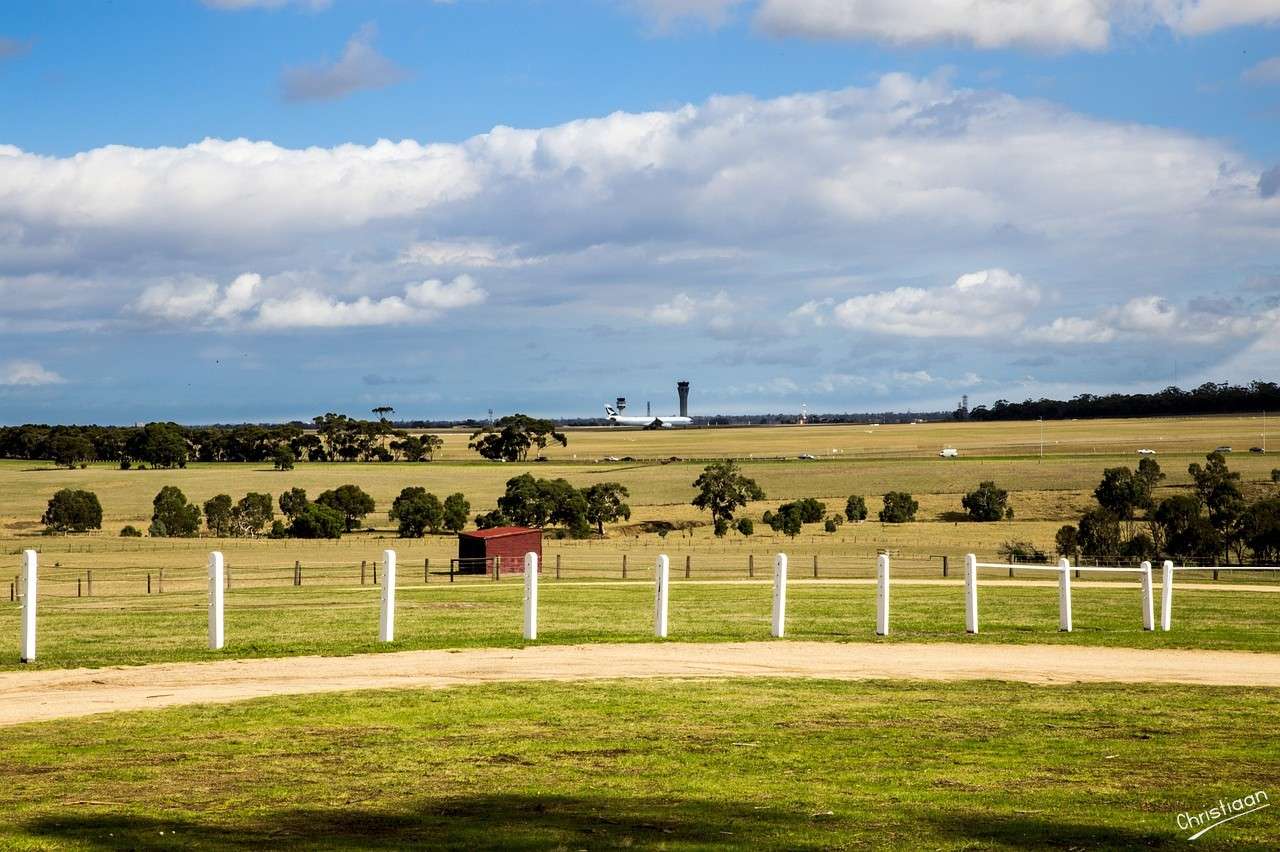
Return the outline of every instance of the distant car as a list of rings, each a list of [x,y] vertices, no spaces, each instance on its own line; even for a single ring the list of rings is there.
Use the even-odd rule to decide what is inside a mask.
[[[1249,453],[1261,454],[1266,452],[1262,447],[1255,446],[1250,448]]]
[[[937,454],[941,458],[958,458],[958,450],[954,448],[944,448]]]
[[[806,453],[801,454],[796,457],[800,460],[815,460],[816,456],[812,454]]]
[[[1148,448],[1142,448],[1137,451],[1138,454],[1143,455],[1155,455],[1156,451],[1152,449]]]
[[[617,462],[622,460],[618,457],[614,456],[607,456],[604,460],[608,462]]]
[[[1232,446],[1219,446],[1215,448],[1214,452],[1225,454],[1229,454],[1232,453]]]

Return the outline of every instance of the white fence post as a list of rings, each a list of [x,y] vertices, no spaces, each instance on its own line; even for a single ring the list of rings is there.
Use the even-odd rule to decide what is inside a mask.
[[[34,662],[36,658],[36,613],[38,594],[37,565],[37,555],[35,550],[28,549],[23,551],[23,594],[20,661],[24,663]]]
[[[977,588],[977,562],[975,554],[970,553],[965,556],[965,603],[966,633],[977,634],[979,630],[978,621]]]
[[[525,583],[523,639],[528,640],[535,640],[537,636],[538,602],[538,575],[539,567],[537,554],[529,551],[524,558]]]
[[[788,560],[786,554],[780,553],[775,556],[774,565],[774,585],[771,635],[776,638],[782,638],[785,634],[785,619]]]
[[[1165,560],[1162,567],[1161,631],[1169,631],[1171,627],[1174,568],[1172,561]]]
[[[889,631],[890,557],[886,554],[879,554],[877,562],[877,605],[876,634],[882,636],[888,635]]]
[[[666,638],[668,634],[668,595],[669,573],[669,560],[666,554],[658,556],[655,573],[655,636],[659,638]]]
[[[208,565],[208,588],[209,592],[208,613],[208,645],[210,650],[221,650],[224,646],[224,574],[225,570],[224,557],[221,552],[214,551],[209,554]]]
[[[383,552],[384,568],[382,581],[381,610],[379,632],[379,640],[383,642],[394,642],[395,595],[396,589],[396,552],[389,549]]]
[[[1148,631],[1154,630],[1153,594],[1152,571],[1152,564],[1148,561],[1143,561],[1140,566],[1142,571],[1141,581],[1142,585],[1143,630]]]
[[[1072,612],[1070,566],[1069,560],[1065,557],[1060,559],[1058,563],[1059,575],[1060,609],[1060,632],[1072,632]]]

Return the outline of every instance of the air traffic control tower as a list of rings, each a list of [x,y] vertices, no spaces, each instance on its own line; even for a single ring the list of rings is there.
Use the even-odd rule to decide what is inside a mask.
[[[689,381],[678,381],[677,386],[679,401],[679,415],[683,417],[688,417],[688,411]]]

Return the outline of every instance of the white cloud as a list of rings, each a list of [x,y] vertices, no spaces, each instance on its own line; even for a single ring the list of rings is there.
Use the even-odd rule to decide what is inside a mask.
[[[469,275],[461,275],[448,283],[435,279],[407,285],[402,294],[376,299],[367,296],[345,301],[309,288],[297,288],[285,296],[268,298],[261,296],[263,278],[254,272],[239,275],[225,289],[210,281],[165,282],[146,288],[133,306],[133,313],[171,323],[189,326],[216,326],[229,330],[247,327],[263,329],[368,326],[423,323],[432,321],[444,312],[481,303],[488,296]]]
[[[724,329],[731,320],[730,313],[734,307],[727,292],[721,291],[709,299],[696,299],[682,292],[677,294],[669,301],[656,305],[645,314],[651,322],[662,325],[685,325],[697,320],[705,321],[714,329]]]
[[[1229,28],[1248,25],[1272,25],[1280,23],[1280,0],[1148,0],[1161,18],[1170,28],[1187,35],[1202,35]]]
[[[1042,327],[1029,331],[1026,338],[1050,344],[1091,343],[1105,343],[1128,340],[1140,341],[1163,340],[1170,343],[1211,345],[1231,342],[1246,343],[1262,335],[1273,334],[1280,329],[1280,309],[1261,307],[1253,310],[1241,308],[1234,311],[1210,311],[1193,306],[1186,309],[1177,307],[1161,296],[1149,295],[1131,299],[1120,305],[1106,308],[1093,318],[1061,317]]]
[[[46,369],[39,362],[28,360],[13,360],[5,362],[0,362],[0,386],[39,386],[65,383],[65,379],[55,372]]]
[[[360,90],[385,88],[407,79],[409,73],[377,52],[373,44],[377,34],[376,25],[369,23],[362,26],[346,43],[342,56],[334,62],[325,62],[286,69],[281,76],[281,85],[284,98],[290,101],[337,100]]]
[[[536,262],[537,258],[522,258],[515,247],[497,245],[491,241],[481,240],[440,240],[412,244],[402,252],[399,259],[401,263],[413,265],[482,268],[515,268]]]
[[[1262,61],[1243,72],[1242,77],[1246,82],[1262,85],[1280,84],[1280,55]]]
[[[983,49],[1016,47],[1056,51],[1105,49],[1117,32],[1136,32],[1159,25],[1184,35],[1202,35],[1230,27],[1280,23],[1280,3],[1275,0],[763,0],[755,17],[757,26],[772,34],[837,39],[868,39],[900,44],[959,42]]]
[[[833,317],[838,324],[849,329],[910,337],[976,337],[1009,335],[1021,328],[1028,314],[1040,301],[1040,291],[1020,276],[998,268],[961,275],[950,287],[930,289],[906,287],[850,298],[834,306]]]
[[[259,329],[326,328],[419,324],[435,320],[445,311],[481,303],[487,298],[487,293],[468,276],[462,275],[447,284],[433,280],[407,286],[403,296],[390,296],[375,300],[368,297],[345,301],[310,290],[300,290],[285,298],[265,300],[259,308],[253,324]]]
[[[1096,0],[899,0],[764,0],[756,17],[757,24],[770,33],[825,38],[874,39],[903,44],[958,40],[980,48],[1031,47],[1055,50],[1105,48],[1111,35],[1105,4]]]

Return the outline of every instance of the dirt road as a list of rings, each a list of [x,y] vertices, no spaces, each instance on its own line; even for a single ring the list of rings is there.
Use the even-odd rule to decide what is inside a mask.
[[[942,680],[994,679],[1039,684],[1083,682],[1133,682],[1280,687],[1280,655],[1225,651],[1166,650],[1034,645],[825,643],[785,642],[612,644],[447,651],[416,651],[341,657],[296,657],[90,669],[0,672],[0,725],[199,703],[231,702],[264,696],[391,688],[437,688],[504,681],[645,678],[793,677],[855,680],[883,678]]]

